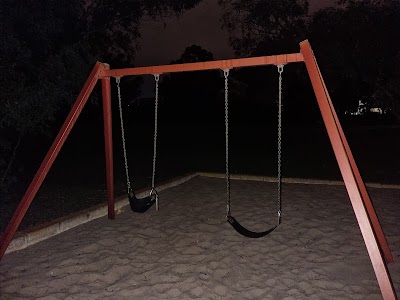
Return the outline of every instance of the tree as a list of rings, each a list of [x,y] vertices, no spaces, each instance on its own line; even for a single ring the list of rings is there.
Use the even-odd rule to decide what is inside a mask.
[[[174,73],[164,76],[161,87],[163,98],[165,102],[181,119],[187,116],[188,120],[193,119],[193,115],[200,116],[210,110],[208,105],[215,104],[215,100],[218,95],[218,91],[223,87],[221,72],[214,70],[208,71]],[[213,54],[197,45],[193,45],[186,48],[184,52],[179,59],[171,62],[173,64],[200,62],[210,61],[214,60]]]
[[[219,0],[224,10],[223,26],[229,30],[231,44],[238,56],[266,55],[280,53],[298,52],[298,42],[306,38],[310,39],[312,45],[333,100],[340,114],[356,108],[360,99],[370,107],[380,107],[385,111],[390,111],[400,119],[399,91],[398,87],[400,82],[398,68],[400,52],[400,41],[398,37],[398,28],[400,28],[400,2],[392,0],[366,0],[362,1],[350,0],[338,1],[337,5],[319,11],[311,16],[307,15],[308,1],[291,0],[279,1]],[[289,86],[296,84],[297,89],[310,84],[303,69],[296,67],[297,78],[290,79]],[[256,98],[260,75],[253,72],[251,76],[242,76]],[[303,88],[302,94],[309,96],[309,90]],[[294,80],[298,81],[302,85],[297,84]],[[301,108],[297,107],[294,113]]]
[[[131,0],[99,1],[74,0],[61,2],[51,0],[37,1],[27,0],[5,0],[0,3],[0,17],[2,21],[0,32],[2,39],[0,47],[0,86],[1,90],[0,109],[0,187],[2,187],[11,176],[18,148],[25,135],[52,135],[56,115],[69,107],[79,91],[85,79],[96,60],[110,62],[114,67],[132,65],[134,61],[135,52],[138,48],[140,36],[139,29],[141,19],[145,16],[156,18],[174,13],[178,14],[197,5],[202,0],[193,0],[182,2],[177,0],[135,1]]]
[[[141,0],[117,0],[113,1],[103,0],[87,0],[82,8],[82,14],[85,18],[85,24],[84,35],[97,52],[105,61],[111,61],[117,64],[113,66],[118,68],[121,64],[125,65],[134,63],[135,52],[139,49],[140,25],[142,19],[146,17],[154,20],[158,19],[162,20],[172,14],[180,15],[183,11],[193,8],[203,0],[188,0],[184,1],[176,0],[157,0],[153,1]]]
[[[296,45],[304,38],[305,26],[307,18],[308,4],[308,0],[219,0],[219,3],[222,7],[224,11],[222,19],[223,27],[229,31],[231,44],[238,56],[267,55],[283,51],[289,51],[294,48],[292,45]]]
[[[309,30],[314,50],[319,61],[329,89],[336,104],[342,113],[356,108],[360,99],[370,107],[380,107],[386,110],[391,110],[400,120],[399,100],[400,96],[398,88],[400,81],[399,71],[400,43],[398,36],[398,28],[400,28],[400,3],[396,1],[342,1],[345,7],[328,8],[317,12],[313,17],[309,25]]]
[[[220,0],[219,2],[223,9],[222,26],[228,30],[230,42],[237,56],[241,57],[254,56],[274,55],[280,53],[294,53],[299,51],[299,42],[305,39],[307,30],[308,14],[308,0],[258,0],[254,1],[246,0]],[[271,116],[263,117],[275,120],[272,115],[277,113],[276,109],[277,105],[277,70],[271,66],[265,67],[249,68],[238,71],[236,76],[247,88],[247,98],[248,106],[258,107],[257,111],[271,112]],[[303,88],[308,85],[299,84],[299,75],[305,70],[298,66],[285,67],[284,78],[285,118],[288,120],[311,119],[309,114],[313,115],[315,111],[307,102],[310,89]],[[298,101],[298,94],[302,95],[302,101]],[[300,82],[304,83],[305,77],[300,77]],[[290,72],[286,70],[290,68]]]

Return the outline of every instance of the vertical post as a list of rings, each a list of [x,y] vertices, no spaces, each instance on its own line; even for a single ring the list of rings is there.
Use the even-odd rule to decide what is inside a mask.
[[[34,198],[50,169],[54,161],[58,155],[63,145],[74,125],[89,97],[99,77],[99,75],[103,70],[103,65],[98,62],[93,69],[80,93],[77,98],[63,125],[40,166],[17,208],[12,218],[8,224],[0,240],[0,259],[2,258],[7,248]]]
[[[108,207],[108,219],[115,219],[114,200],[114,185],[113,162],[113,154],[112,131],[112,119],[111,98],[111,94],[110,77],[106,77],[101,79],[102,83],[102,91],[103,109],[104,131],[105,150],[106,172],[107,191]],[[108,65],[104,65],[106,70],[110,70]]]
[[[310,45],[308,41],[303,41],[300,45],[306,66],[328,134],[350,199],[358,223],[368,252],[384,299],[397,299],[391,280],[391,279],[374,233],[374,230],[370,222],[368,213],[364,205],[365,201],[361,190],[364,184],[361,185],[362,180],[357,168],[355,169],[356,165],[353,156],[346,150],[350,149],[343,132],[327,90],[324,83]]]

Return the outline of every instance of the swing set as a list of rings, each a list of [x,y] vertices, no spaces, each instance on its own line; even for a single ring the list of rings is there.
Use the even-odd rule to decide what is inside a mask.
[[[259,238],[265,236],[273,231],[281,223],[281,185],[282,181],[281,170],[281,160],[282,136],[281,132],[282,122],[282,75],[284,65],[278,65],[279,80],[278,120],[278,213],[278,220],[277,225],[267,231],[259,232],[250,231],[244,227],[231,215],[230,192],[229,154],[229,91],[229,83],[228,79],[229,73],[229,69],[224,69],[223,72],[225,79],[225,85],[224,89],[225,93],[225,150],[226,158],[225,162],[226,168],[226,172],[225,176],[226,180],[226,214],[227,220],[238,233],[246,237],[253,238]],[[122,78],[116,76],[116,82],[117,90],[122,142],[122,146],[127,186],[127,194],[130,206],[132,211],[138,213],[143,213],[156,203],[156,210],[159,211],[159,197],[155,187],[156,163],[157,149],[158,116],[159,84],[160,74],[154,74],[155,82],[154,129],[153,152],[152,181],[149,195],[143,198],[137,198],[131,187],[131,182],[129,174],[129,168],[126,147],[124,122],[122,106],[122,100],[120,83]]]
[[[366,188],[355,161],[330,97],[309,42],[306,40],[300,43],[300,53],[215,61],[157,66],[120,69],[110,69],[109,65],[97,62],[92,71],[64,123],[5,230],[0,240],[0,259],[2,258],[28,209],[87,101],[97,82],[101,79],[103,106],[108,212],[108,219],[115,219],[112,131],[111,104],[111,77],[116,79],[124,158],[129,203],[133,212],[143,213],[155,204],[158,211],[159,205],[159,198],[155,186],[157,141],[158,86],[160,74],[167,73],[218,69],[223,70],[225,79],[225,112],[226,166],[226,214],[227,220],[237,232],[246,237],[253,238],[259,238],[265,236],[277,228],[281,221],[281,148],[282,134],[281,130],[282,118],[282,76],[284,65],[291,63],[304,62],[308,73],[335,156],[337,161],[362,235],[384,300],[397,299],[386,263],[393,262],[393,257]],[[230,68],[272,65],[277,66],[279,75],[278,126],[278,219],[276,226],[262,232],[254,232],[245,228],[231,215],[230,194],[229,156],[228,79]],[[149,196],[142,198],[136,197],[130,183],[124,131],[123,115],[121,102],[120,78],[133,75],[154,75],[156,85],[155,106],[155,122],[152,185]]]

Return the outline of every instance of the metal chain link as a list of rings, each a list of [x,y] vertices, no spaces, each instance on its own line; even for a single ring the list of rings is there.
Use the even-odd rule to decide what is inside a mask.
[[[282,179],[281,170],[282,148],[282,76],[284,65],[280,64],[282,65],[277,65],[279,76],[279,81],[278,86],[279,84],[278,103],[278,148],[277,153],[278,151],[278,158],[277,156],[278,162],[278,195],[277,194],[278,200],[278,226],[281,222],[281,218],[282,214],[281,207],[282,209],[281,202],[281,191]]]
[[[153,151],[153,159],[152,180],[152,187],[150,192],[150,196],[155,195],[156,205],[156,210],[159,211],[159,199],[158,194],[155,188],[156,163],[157,145],[158,122],[158,111],[159,89],[159,82],[160,74],[154,74],[155,82],[155,109],[154,126],[154,130]]]
[[[156,191],[155,190],[155,185],[156,165],[157,144],[158,123],[158,113],[159,83],[160,74],[154,74],[155,82],[155,111],[154,126],[154,130],[153,151],[153,159],[152,180],[152,185],[151,194]]]
[[[229,113],[228,106],[228,83],[229,69],[224,69],[223,72],[224,72],[225,82],[225,137],[226,141],[225,146],[226,161],[225,159],[226,167],[226,193],[227,197],[226,212],[227,217],[230,217],[230,183],[229,162],[229,126],[228,111]]]
[[[120,117],[120,124],[121,128],[122,142],[124,159],[126,176],[127,184],[127,190],[128,194],[132,191],[129,176],[128,164],[126,150],[126,145],[124,127],[123,117],[122,108],[121,92],[120,85],[120,77],[116,77],[117,88],[118,96],[119,113]]]

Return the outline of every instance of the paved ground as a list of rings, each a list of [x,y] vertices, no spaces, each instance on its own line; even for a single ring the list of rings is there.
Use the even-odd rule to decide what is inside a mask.
[[[102,218],[77,227],[50,239],[14,253],[7,254],[0,263],[0,299],[157,299],[381,299],[380,291],[351,206],[343,186],[285,184],[283,190],[283,224],[268,236],[261,239],[247,239],[238,235],[225,221],[225,193],[224,180],[199,177],[173,188],[161,192],[161,210],[157,212],[153,210],[144,215],[137,215],[127,211],[112,221]],[[262,230],[274,225],[276,218],[276,184],[250,181],[232,181],[232,213],[245,226],[255,230]],[[400,190],[382,189],[370,189],[370,193],[396,261],[389,268],[398,296],[400,292],[400,229],[397,224],[400,213]]]

